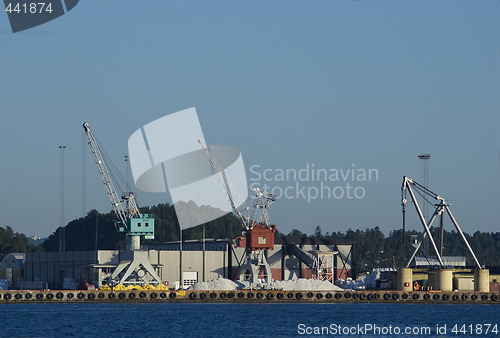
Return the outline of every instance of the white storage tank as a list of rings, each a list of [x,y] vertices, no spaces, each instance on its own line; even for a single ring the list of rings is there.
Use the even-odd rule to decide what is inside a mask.
[[[397,275],[397,289],[400,291],[413,291],[413,270],[410,268],[402,268],[398,270]]]

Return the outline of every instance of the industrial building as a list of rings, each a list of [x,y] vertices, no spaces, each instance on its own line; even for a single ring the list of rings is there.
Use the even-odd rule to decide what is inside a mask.
[[[245,252],[245,247],[240,247],[233,241],[226,239],[222,240],[190,241],[183,242],[181,249],[179,241],[151,246],[147,250],[149,261],[161,279],[170,287],[187,287],[197,282],[221,278],[238,279],[240,268]],[[97,251],[77,251],[34,253],[25,253],[23,275],[19,281],[14,281],[17,287],[27,289],[73,289],[86,283],[100,287],[105,284],[107,279],[122,261],[129,259],[130,250],[99,250]],[[352,277],[352,245],[326,245],[285,243],[274,245],[274,249],[265,251],[271,270],[273,280],[285,280],[303,278],[319,278],[333,281],[338,278]],[[325,259],[331,256],[331,260]]]
[[[131,253],[127,250],[100,250],[98,251],[77,251],[13,254],[6,255],[0,265],[0,280],[4,280],[10,289],[74,289],[87,283],[99,288],[105,284],[107,279],[121,262],[128,259]],[[245,251],[245,247],[239,247],[234,240],[222,240],[190,241],[184,242],[181,250],[179,241],[151,246],[147,252],[150,263],[164,282],[171,288],[186,288],[197,282],[221,278],[238,279]],[[266,251],[267,260],[271,268],[272,280],[288,280],[302,278],[314,278],[334,281],[338,279],[355,278],[351,245],[333,245],[313,244],[309,242],[300,244],[290,243],[275,244],[274,249]],[[476,271],[462,266],[463,259],[459,257],[444,257],[445,262],[456,264],[454,268],[442,270],[435,267],[431,259],[425,261],[432,266],[424,266],[422,261],[414,267],[386,273],[382,280],[392,281],[393,288],[404,291],[415,290],[415,284],[419,285],[422,289],[448,291],[454,290],[467,291],[482,290],[498,291],[500,278],[498,269]],[[478,281],[482,283],[481,288]]]

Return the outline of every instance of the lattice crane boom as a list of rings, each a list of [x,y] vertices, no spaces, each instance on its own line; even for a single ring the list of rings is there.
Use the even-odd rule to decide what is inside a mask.
[[[239,196],[236,196],[232,193],[230,183],[225,173],[223,168],[220,166],[215,158],[208,149],[202,139],[197,139],[204,151],[209,161],[212,168],[227,196],[233,210],[233,212],[238,218],[244,227],[248,227],[248,218],[244,216],[238,208],[237,202],[240,205],[244,205],[243,209],[249,209],[245,206],[243,201],[235,201],[235,199],[240,199]]]
[[[83,127],[85,131],[91,151],[94,157],[100,175],[105,187],[113,209],[117,217],[121,223],[125,226],[127,225],[127,213],[123,207],[121,200],[116,190],[108,169],[97,141],[90,128],[88,123],[84,123]],[[136,209],[137,207],[134,197],[129,195],[127,201],[130,201],[126,204],[134,205]]]

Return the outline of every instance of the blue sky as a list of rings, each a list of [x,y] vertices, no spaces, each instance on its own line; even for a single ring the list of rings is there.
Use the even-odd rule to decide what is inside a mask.
[[[280,198],[270,209],[271,220],[285,234],[294,228],[311,234],[318,224],[326,232],[379,226],[385,233],[401,228],[400,188],[403,175],[421,181],[421,163],[416,156],[426,151],[432,155],[429,165],[429,187],[453,204],[451,209],[465,232],[498,231],[498,189],[500,182],[500,136],[497,132],[500,120],[500,2],[495,0],[475,1],[360,1],[326,0],[305,1],[285,0],[262,1],[149,1],[85,0],[64,16],[28,31],[12,34],[6,14],[0,14],[1,72],[0,78],[2,175],[0,201],[2,216],[1,227],[10,226],[16,231],[45,237],[60,225],[59,170],[59,145],[66,145],[66,221],[82,216],[82,123],[87,121],[117,166],[124,171],[128,137],[137,129],[161,116],[195,106],[208,144],[229,144],[240,148],[247,168],[300,170],[308,164],[327,169],[378,169],[378,181],[353,183],[366,191],[363,199],[324,199]],[[86,210],[110,211],[110,205],[90,154],[86,149]],[[142,206],[168,202],[167,195],[139,193]],[[408,219],[409,228],[421,229],[412,210]],[[284,188],[297,182],[268,182]]]

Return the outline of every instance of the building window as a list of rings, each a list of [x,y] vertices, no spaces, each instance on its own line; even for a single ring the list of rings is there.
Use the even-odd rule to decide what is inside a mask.
[[[260,236],[258,238],[258,244],[266,244],[266,237]]]
[[[141,227],[141,223],[137,223],[137,226],[140,227]]]
[[[150,224],[146,222],[145,225],[145,227],[148,227],[149,225]]]

